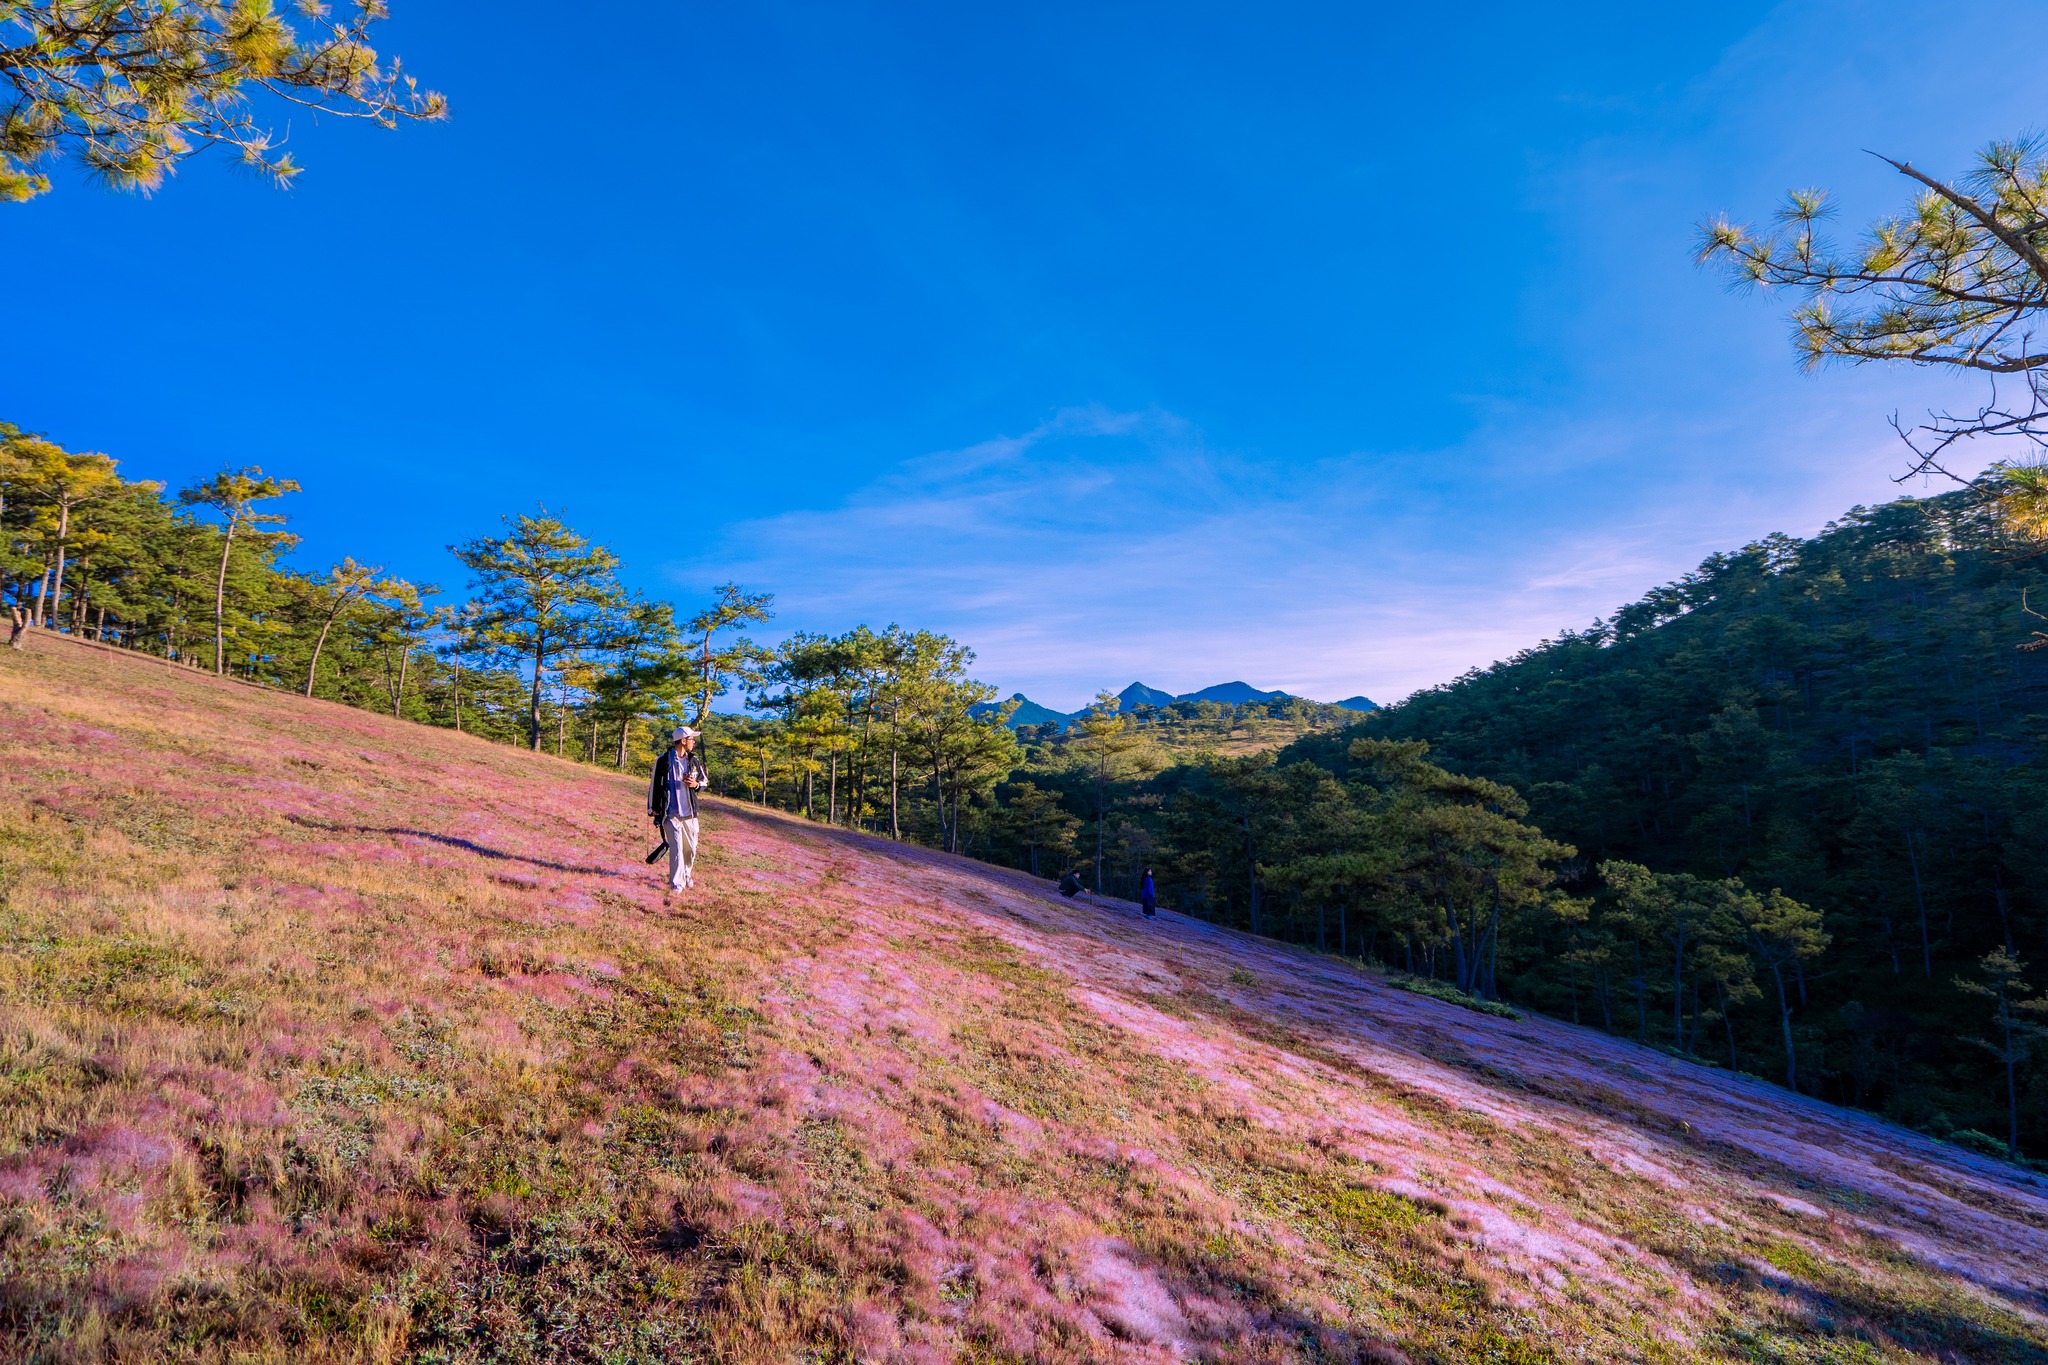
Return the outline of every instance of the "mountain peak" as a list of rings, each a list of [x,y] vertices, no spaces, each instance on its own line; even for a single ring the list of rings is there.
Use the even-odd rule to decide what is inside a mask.
[[[1197,701],[1211,701],[1233,705],[1267,701],[1289,695],[1283,692],[1257,689],[1240,680],[1215,685],[1179,696],[1176,700]]]
[[[1117,694],[1123,710],[1141,705],[1164,707],[1176,700],[1174,695],[1148,686],[1139,681],[1134,681]]]

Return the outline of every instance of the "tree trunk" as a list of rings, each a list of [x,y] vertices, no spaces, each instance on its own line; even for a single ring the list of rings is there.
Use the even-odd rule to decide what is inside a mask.
[[[869,686],[861,739],[853,771],[852,824],[862,824],[866,809],[866,785],[869,774],[869,761],[875,706],[873,685]]]
[[[541,749],[541,694],[545,655],[545,635],[537,632],[535,645],[533,682],[530,694],[529,717],[529,734],[530,750],[538,753]]]
[[[1634,984],[1636,988],[1638,1011],[1638,1043],[1647,1042],[1646,1029],[1647,1014],[1646,993],[1646,982],[1642,972],[1641,947],[1638,943],[1635,947],[1635,965]]]
[[[828,778],[828,823],[837,825],[837,779],[838,773],[837,750],[833,749],[828,756],[829,771]]]
[[[408,642],[401,651],[396,693],[394,697],[394,717],[402,719],[402,703],[407,681],[409,666],[410,646]]]
[[[454,664],[454,728],[458,733],[462,733],[462,721],[460,687],[461,677],[461,665],[458,657]]]
[[[1103,893],[1104,827],[1106,812],[1106,754],[1098,754],[1098,834],[1095,858],[1095,889],[1098,895]],[[1252,916],[1252,932],[1257,933],[1256,888],[1254,884]]]
[[[1739,1070],[1739,1063],[1736,1048],[1736,1041],[1724,983],[1716,981],[1720,1001],[1721,1009],[1729,1050],[1731,1071]]]
[[[1249,929],[1254,936],[1260,933],[1260,900],[1255,851],[1251,819],[1248,811],[1243,818],[1247,841]]]
[[[633,717],[629,715],[622,720],[615,764],[615,768],[620,771],[624,770],[628,752],[630,729]],[[765,791],[765,760],[763,778]]]
[[[1468,960],[1462,924],[1456,910],[1454,897],[1446,893],[1446,909],[1452,936],[1454,951],[1453,963],[1455,983],[1460,990],[1468,990]]]
[[[1790,1023],[1791,1010],[1781,967],[1774,959],[1769,963],[1780,1004],[1780,1017],[1782,1036],[1786,1054],[1786,1088],[1797,1092],[1796,1073],[1796,1055]]]
[[[1482,998],[1492,999],[1497,995],[1495,973],[1500,915],[1500,889],[1496,874],[1492,879],[1492,900],[1487,927],[1482,938],[1475,946],[1475,960],[1473,970]]]
[[[1485,972],[1485,993],[1488,999],[1498,999],[1497,968],[1498,947],[1499,939],[1497,922],[1489,931]],[[1496,906],[1496,919],[1498,911]]]
[[[890,831],[892,839],[901,841],[898,804],[899,780],[899,751],[892,743],[891,754],[890,808]]]
[[[1677,929],[1674,956],[1673,1041],[1675,1046],[1682,1046],[1683,1030],[1683,977],[1684,949],[1686,938],[1684,921],[1681,916]]]
[[[57,542],[54,578],[49,610],[52,617],[61,609],[67,555],[68,521],[70,507],[67,502],[61,506]]]
[[[308,671],[304,688],[304,695],[311,697],[314,692],[316,670],[318,661],[331,628],[340,608],[339,604],[329,612],[316,639],[316,643],[309,662]]]
[[[1923,949],[1923,963],[1924,975],[1931,979],[1931,945],[1928,920],[1921,877],[1912,833],[1909,829],[1905,835],[1905,839],[1914,881]]]
[[[712,666],[711,661],[711,644],[714,627],[707,627],[703,643],[701,666],[701,681],[699,698],[694,727],[701,729],[708,715],[710,696]]]
[[[237,519],[231,517],[225,530],[222,555],[219,564],[216,583],[214,669],[217,675],[224,674],[224,597],[225,579]]]
[[[2008,1093],[2008,1154],[2016,1163],[2020,1158],[2018,1112],[2015,1069],[2016,1065],[2011,1036],[2008,1030],[2005,1042],[2004,1059]]]
[[[38,583],[37,591],[31,615],[31,620],[37,628],[42,628],[45,622],[45,606],[51,574],[50,565],[46,563]]]

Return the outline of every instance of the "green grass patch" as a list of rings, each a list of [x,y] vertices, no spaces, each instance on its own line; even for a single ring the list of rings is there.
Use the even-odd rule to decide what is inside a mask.
[[[1397,989],[1431,998],[1489,1015],[1516,1021],[1522,1017],[1518,1011],[1503,1002],[1487,1000],[1443,982],[1425,978],[1391,974],[1386,977],[1386,982]]]
[[[1823,1264],[1807,1250],[1791,1242],[1781,1241],[1770,1244],[1763,1252],[1763,1259],[1778,1270],[1810,1281],[1819,1277],[1824,1273]]]

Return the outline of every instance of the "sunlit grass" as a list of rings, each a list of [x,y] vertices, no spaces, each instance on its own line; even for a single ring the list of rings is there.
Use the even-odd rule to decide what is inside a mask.
[[[1047,901],[1020,879],[724,806],[709,816],[702,890],[667,902],[648,870],[637,780],[53,642],[0,658],[0,1357],[35,1361],[1306,1360],[2042,1360],[2047,1339],[2021,1271],[2003,1288],[1937,1268],[1886,1233],[1881,1200],[1833,1201],[1759,1158],[1692,1138],[1669,1060],[1632,1052],[1644,1089],[1543,1042],[1521,1058],[1466,1055],[1521,1025],[1387,990],[1313,955]],[[2039,1235],[2020,1191],[2011,1236]]]

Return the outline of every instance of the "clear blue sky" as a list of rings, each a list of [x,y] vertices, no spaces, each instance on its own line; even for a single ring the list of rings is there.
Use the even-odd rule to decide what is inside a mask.
[[[307,486],[290,507],[309,568],[347,554],[459,590],[445,547],[541,500],[624,555],[635,586],[691,606],[728,577],[779,594],[779,629],[901,623],[950,631],[979,649],[984,678],[1063,709],[1134,678],[1175,691],[1233,678],[1319,697],[1398,697],[1594,617],[1721,549],[1892,496],[1901,459],[1884,417],[1975,393],[1924,374],[1794,370],[1779,308],[1690,265],[1694,226],[1715,209],[1762,219],[1789,185],[1833,186],[1850,229],[1907,197],[1867,147],[1953,174],[1984,141],[2043,123],[2040,82],[1985,79],[1985,53],[2048,51],[2048,10],[1985,4],[1834,3],[1718,6],[686,5],[641,7],[619,28],[572,29],[557,6],[396,3],[385,46],[453,103],[450,122],[389,132],[298,115],[289,142],[308,172],[288,193],[201,160],[149,201],[98,189],[60,165],[56,194],[0,213],[9,287],[0,343],[0,416],[176,485],[224,465],[258,464]]]

